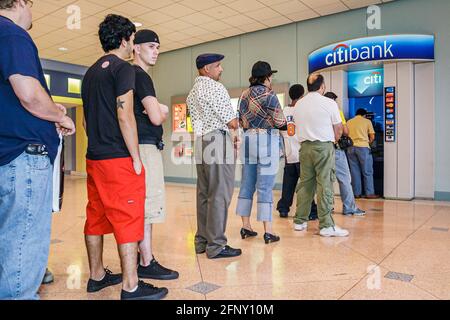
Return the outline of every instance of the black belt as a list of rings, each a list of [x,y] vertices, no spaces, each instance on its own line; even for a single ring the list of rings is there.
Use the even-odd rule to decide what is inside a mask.
[[[156,138],[142,138],[144,139],[139,139],[139,144],[148,144],[157,145],[160,140]]]
[[[139,139],[139,144],[147,144],[154,145],[158,148],[157,149],[162,151],[164,149],[164,145],[163,141],[157,138],[150,138],[152,137],[148,138]]]
[[[44,144],[30,144],[26,147],[25,151],[27,154],[34,155],[40,155],[44,156],[48,155],[48,150],[46,145]]]

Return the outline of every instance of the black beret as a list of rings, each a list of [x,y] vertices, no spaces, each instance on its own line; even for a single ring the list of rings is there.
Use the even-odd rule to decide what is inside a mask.
[[[197,69],[201,69],[205,66],[212,63],[220,61],[224,59],[224,55],[218,54],[206,53],[208,54],[202,54],[197,57],[196,62]]]

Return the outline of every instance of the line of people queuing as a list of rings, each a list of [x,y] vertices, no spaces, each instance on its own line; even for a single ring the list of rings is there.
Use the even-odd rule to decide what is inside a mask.
[[[85,129],[88,137],[88,148],[86,156],[88,200],[84,232],[90,271],[87,292],[94,292],[122,283],[121,300],[152,300],[165,298],[168,288],[159,288],[139,279],[173,280],[179,277],[179,272],[163,267],[152,254],[152,225],[166,221],[162,156],[162,123],[168,118],[169,108],[158,101],[154,86],[147,70],[157,62],[160,45],[158,34],[150,30],[137,30],[128,18],[111,14],[99,25],[99,38],[105,54],[90,67],[83,80],[82,93]],[[282,148],[282,131],[291,136],[290,123],[295,122],[294,135],[298,138],[297,149],[301,146],[294,176],[301,175],[297,188],[297,210],[294,222],[294,230],[305,230],[314,203],[313,198],[317,192],[317,210],[322,236],[347,236],[348,232],[337,227],[332,219],[333,195],[332,185],[336,167],[343,166],[345,153],[335,159],[335,144],[342,134],[343,127],[337,104],[331,99],[324,97],[325,87],[322,76],[314,74],[308,78],[308,93],[303,99],[301,90],[291,97],[296,103],[291,118],[286,119],[279,101],[272,89],[273,74],[277,72],[267,62],[259,61],[252,68],[249,87],[241,96],[238,116],[233,108],[228,91],[219,81],[223,71],[221,63],[225,56],[218,54],[202,54],[195,60],[199,74],[187,99],[196,138],[195,155],[197,174],[197,232],[195,236],[195,251],[211,259],[237,257],[243,251],[229,246],[225,234],[229,207],[234,189],[236,157],[242,160],[242,180],[236,212],[242,219],[241,235],[243,239],[257,235],[250,222],[254,194],[257,193],[257,220],[263,222],[265,244],[281,240],[272,229],[273,192]],[[0,0],[0,39],[10,45],[0,47],[0,93],[2,101],[0,112],[0,179],[0,299],[39,299],[38,290],[45,273],[50,245],[52,170],[58,144],[58,134],[72,135],[76,130],[64,107],[53,102],[46,84],[36,46],[27,32],[31,27],[31,2],[23,0]],[[114,233],[117,244],[122,272],[115,275],[103,265],[103,235]],[[341,194],[344,199],[344,213],[362,215],[363,211],[357,208],[349,192],[348,166],[342,169]],[[284,207],[279,204],[278,208],[285,216],[292,202],[289,198]],[[287,172],[287,179],[294,178]],[[126,61],[134,56],[132,63]]]

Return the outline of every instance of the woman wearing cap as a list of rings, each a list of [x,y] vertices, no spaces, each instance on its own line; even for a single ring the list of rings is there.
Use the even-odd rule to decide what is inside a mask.
[[[275,72],[267,62],[259,61],[253,65],[250,81],[250,88],[244,91],[241,96],[239,106],[239,119],[244,132],[244,146],[241,152],[243,165],[241,185],[237,207],[237,213],[242,219],[243,225],[240,232],[242,239],[258,235],[251,227],[250,218],[254,194],[257,190],[257,220],[263,222],[265,231],[264,240],[266,244],[279,241],[280,237],[273,234],[272,229],[273,189],[278,168],[280,153],[280,139],[279,130],[287,130],[286,120],[276,94],[272,91],[272,76]]]

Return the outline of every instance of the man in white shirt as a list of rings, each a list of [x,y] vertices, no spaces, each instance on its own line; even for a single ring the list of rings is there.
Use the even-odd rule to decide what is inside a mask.
[[[326,89],[323,76],[319,74],[312,74],[308,77],[307,84],[309,93],[296,104],[294,115],[295,123],[297,128],[302,128],[296,133],[301,144],[300,157],[300,182],[297,195],[297,209],[294,221],[294,229],[298,231],[307,230],[307,223],[312,199],[317,190],[319,224],[321,236],[328,237],[336,236],[341,238],[349,235],[348,231],[339,228],[335,224],[331,214],[333,207],[334,195],[333,184],[336,180],[335,171],[335,154],[334,143],[340,139],[343,131],[342,122],[336,102],[323,96]]]
[[[195,80],[194,85],[187,98],[187,104],[191,113],[193,129],[196,136],[195,147],[197,178],[197,232],[195,238],[195,249],[197,254],[205,253],[209,259],[234,257],[241,255],[241,250],[233,248],[227,245],[227,240],[225,233],[228,211],[234,189],[235,167],[235,154],[238,143],[236,136],[231,137],[239,126],[237,115],[232,106],[230,97],[227,90],[219,81],[223,70],[221,64],[224,56],[219,54],[202,54],[195,59],[199,75]]]

